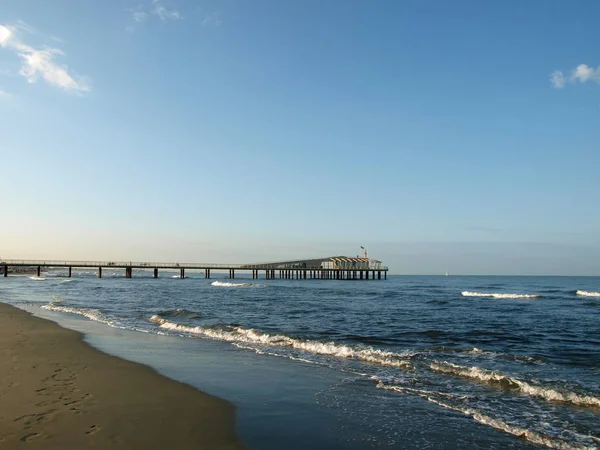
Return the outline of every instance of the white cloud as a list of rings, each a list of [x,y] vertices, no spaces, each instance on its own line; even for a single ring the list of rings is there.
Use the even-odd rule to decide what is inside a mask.
[[[85,78],[69,73],[68,66],[59,64],[55,61],[56,57],[64,56],[64,54],[60,49],[47,47],[37,49],[22,42],[15,35],[13,30],[23,25],[20,22],[18,27],[11,29],[10,27],[0,25],[0,43],[2,47],[16,54],[21,58],[22,64],[19,73],[28,80],[29,83],[34,83],[40,78],[44,79],[47,83],[61,88],[65,90],[77,92],[85,92],[90,90],[89,81]]]
[[[0,89],[0,98],[2,98],[9,97],[10,95],[9,93]]]
[[[12,34],[11,30],[8,28],[4,26],[0,25],[0,45],[5,46]]]
[[[550,76],[550,81],[555,88],[563,88],[568,83],[574,84],[575,83],[585,83],[589,81],[593,81],[600,84],[600,66],[595,69],[585,64],[581,64],[571,71],[571,75],[567,78],[562,71],[554,71]]]
[[[170,20],[178,20],[182,19],[181,14],[176,10],[167,10],[162,4],[159,0],[152,0],[153,9],[153,13],[157,16],[164,22]]]
[[[555,88],[559,89],[564,87],[566,83],[566,79],[562,71],[555,71],[550,75],[550,80],[552,84]]]
[[[596,81],[596,82],[600,83],[600,66],[595,70],[587,65],[585,64],[581,64],[574,70],[571,77],[573,81],[578,81],[584,83],[590,80]]]

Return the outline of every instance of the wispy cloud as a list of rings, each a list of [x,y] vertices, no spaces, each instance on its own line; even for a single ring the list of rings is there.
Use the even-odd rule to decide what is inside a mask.
[[[69,72],[68,66],[59,64],[56,60],[57,57],[65,56],[64,52],[60,49],[48,47],[36,48],[26,44],[19,39],[15,33],[21,30],[30,31],[24,28],[20,22],[13,26],[5,25],[0,25],[0,47],[17,55],[21,60],[21,66],[19,74],[27,79],[28,83],[34,83],[40,78],[44,79],[48,84],[67,90],[81,93],[91,90],[88,79]]]
[[[3,91],[1,88],[0,91],[0,98],[5,98],[10,96],[11,94],[7,93],[9,92]]]
[[[176,10],[169,10],[165,8],[160,0],[152,0],[152,12],[157,16],[164,22],[171,20],[178,20],[182,19],[182,15]]]
[[[139,5],[135,8],[127,10],[131,15],[132,22],[125,28],[128,32],[133,33],[139,25],[149,20],[153,16],[164,22],[173,21],[177,21],[183,19],[183,15],[176,9],[169,9],[164,6],[161,0],[151,0],[151,2],[145,6],[143,5]]]
[[[143,22],[147,19],[148,15],[149,14],[142,10],[137,9],[139,10],[134,10],[132,13],[132,17],[135,23],[141,23]]]
[[[559,89],[564,87],[566,83],[566,79],[564,75],[561,71],[555,71],[550,75],[550,80],[552,84],[555,88]]]
[[[581,64],[572,70],[570,76],[567,77],[562,71],[554,71],[549,78],[554,88],[560,89],[565,87],[567,83],[575,84],[576,83],[585,83],[589,81],[593,81],[600,84],[600,66],[595,69],[585,64]]]
[[[201,21],[201,25],[204,26],[208,26],[212,25],[214,26],[218,26],[222,24],[222,20],[221,20],[218,12],[214,12],[212,13],[206,14],[202,17]]]

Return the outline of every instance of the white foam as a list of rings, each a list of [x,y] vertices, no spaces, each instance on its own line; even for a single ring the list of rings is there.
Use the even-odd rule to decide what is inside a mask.
[[[467,291],[463,291],[461,294],[466,297],[490,297],[500,299],[530,299],[539,298],[542,296],[538,294],[527,294],[505,293],[483,293]]]
[[[68,280],[63,280],[60,282],[61,284],[64,283],[69,283],[75,281],[71,279],[66,279]]]
[[[494,428],[527,440],[536,444],[543,445],[550,448],[562,450],[597,450],[597,447],[573,443],[570,443],[562,439],[546,435],[517,425],[511,424],[499,418],[494,418],[481,412],[471,408],[465,408],[448,404],[428,396],[425,397],[430,401],[445,408],[460,412],[471,417],[478,422],[490,426]]]
[[[172,278],[179,279],[183,278],[179,275],[173,275]],[[189,278],[186,276],[182,277],[185,278]]]
[[[80,315],[85,317],[91,320],[111,325],[113,323],[105,318],[99,310],[95,309],[73,308],[75,307],[57,306],[55,303],[59,301],[58,299],[57,301],[46,305],[41,306],[42,309],[50,310],[51,311],[67,313]]]
[[[521,380],[493,371],[486,370],[475,366],[471,367],[462,366],[444,361],[445,362],[432,362],[429,367],[435,372],[464,377],[495,384],[502,384],[518,390],[528,395],[550,401],[555,401],[569,403],[580,406],[587,406],[600,407],[600,397],[589,395],[580,394],[566,390],[551,387],[537,386]]]
[[[580,290],[578,290],[577,289],[576,294],[580,296],[593,297],[600,297],[600,292],[592,292]]]
[[[262,333],[253,329],[246,329],[242,327],[221,328],[195,327],[174,323],[154,314],[149,320],[163,329],[197,335],[217,340],[235,343],[247,343],[263,345],[274,347],[286,347],[300,350],[319,355],[327,355],[342,358],[359,360],[376,364],[406,369],[412,369],[412,364],[405,359],[411,354],[402,354],[374,349],[372,347],[356,348],[348,345],[310,340],[302,340],[283,335]]]
[[[266,285],[259,284],[245,283],[237,283],[227,282],[215,281],[211,283],[212,286],[221,287],[235,288],[246,287],[244,288],[251,287],[266,287]]]
[[[47,279],[43,277],[32,276],[28,277],[32,280],[39,281],[44,281]]]

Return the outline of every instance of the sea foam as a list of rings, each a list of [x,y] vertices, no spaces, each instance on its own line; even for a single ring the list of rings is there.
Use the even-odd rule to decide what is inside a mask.
[[[466,297],[490,297],[500,299],[532,299],[539,298],[542,296],[538,294],[527,294],[505,293],[483,293],[467,291],[463,291],[461,294]]]
[[[576,293],[576,295],[589,297],[600,297],[600,292],[592,292],[581,290],[577,290]]]
[[[487,425],[499,430],[527,440],[533,443],[555,449],[564,450],[597,450],[596,445],[590,445],[570,443],[558,437],[550,436],[546,434],[513,424],[499,418],[495,418],[475,409],[466,407],[462,407],[449,404],[443,401],[437,400],[431,397],[426,397],[429,401],[445,408],[460,412],[471,417],[476,421],[482,424]],[[589,439],[588,435],[581,438]]]
[[[56,300],[55,302],[45,305],[41,306],[42,309],[58,312],[81,315],[91,320],[111,325],[113,323],[101,314],[100,310],[94,309],[78,308],[63,306],[59,306],[54,304],[62,300]]]
[[[211,283],[212,286],[221,287],[235,288],[246,287],[266,287],[266,285],[247,283],[237,283],[227,282],[215,281]]]
[[[474,366],[472,367],[466,367],[444,361],[440,362],[435,361],[430,364],[430,368],[434,371],[440,373],[468,378],[494,385],[498,385],[504,388],[515,389],[525,394],[549,401],[554,401],[573,404],[579,406],[596,407],[600,407],[600,397],[572,392],[561,388],[541,386],[532,384],[500,373],[495,371],[491,371]]]
[[[538,431],[530,429],[499,417],[493,417],[483,412],[471,407],[466,406],[465,403],[474,399],[473,397],[448,393],[408,387],[386,383],[386,380],[375,377],[371,378],[378,382],[377,388],[399,392],[418,395],[439,406],[462,413],[471,417],[476,421],[480,423],[540,445],[555,449],[564,450],[598,450],[593,441],[597,438],[587,435],[583,435],[570,431],[570,434],[577,439],[580,443],[570,442],[563,439],[558,435],[555,436]]]
[[[43,277],[32,276],[28,277],[32,280],[37,281],[44,281],[47,279]]]
[[[243,343],[255,344],[276,347],[287,347],[318,355],[326,355],[341,358],[353,359],[381,365],[407,369],[411,369],[412,365],[407,359],[411,354],[402,354],[386,351],[378,350],[371,347],[363,347],[359,348],[343,344],[310,340],[297,339],[284,335],[262,333],[256,330],[239,327],[211,327],[191,326],[175,323],[154,314],[149,320],[160,327],[167,330],[206,337],[217,340],[231,342],[236,344]]]

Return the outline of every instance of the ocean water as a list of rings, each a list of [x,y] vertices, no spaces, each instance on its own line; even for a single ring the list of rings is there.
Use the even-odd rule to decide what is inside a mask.
[[[149,272],[136,271],[132,280],[106,270],[100,280],[90,271],[79,271],[70,279],[57,269],[39,277],[11,276],[0,280],[0,301],[19,306],[89,334],[91,343],[108,352],[151,365],[163,373],[229,400],[238,406],[238,433],[250,449],[307,448],[323,449],[414,448],[529,448],[600,449],[600,277],[391,276],[386,280],[354,281],[225,279],[226,274],[214,274],[210,281],[192,272],[187,279],[174,279],[175,273],[163,272],[158,280]]]

